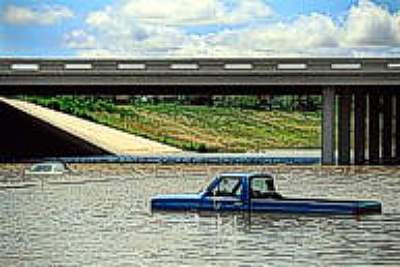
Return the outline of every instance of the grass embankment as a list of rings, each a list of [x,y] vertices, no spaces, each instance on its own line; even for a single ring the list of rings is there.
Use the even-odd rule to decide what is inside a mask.
[[[220,152],[259,152],[273,148],[315,148],[320,147],[320,127],[321,117],[320,113],[272,111],[264,111],[248,109],[183,105],[173,104],[142,104],[118,106],[108,101],[98,99],[63,97],[32,97],[27,100],[44,106],[112,127],[186,150],[205,152],[209,151]]]

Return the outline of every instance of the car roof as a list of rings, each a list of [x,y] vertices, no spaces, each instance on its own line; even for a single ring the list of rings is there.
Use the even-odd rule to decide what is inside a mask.
[[[34,165],[65,165],[64,163],[60,162],[42,162],[33,164]]]

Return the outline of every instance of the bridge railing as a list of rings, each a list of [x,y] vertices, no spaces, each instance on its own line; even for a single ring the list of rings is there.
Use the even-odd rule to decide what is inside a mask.
[[[138,73],[155,72],[188,72],[192,73],[199,72],[226,72],[230,73],[239,72],[260,72],[258,71],[270,72],[345,72],[349,71],[354,72],[360,71],[365,72],[371,71],[376,72],[400,72],[400,59],[392,58],[371,58],[367,59],[347,58],[316,58],[306,59],[302,58],[264,59],[249,59],[241,58],[235,59],[231,58],[223,59],[168,59],[164,60],[146,59],[142,60],[112,59],[54,59],[4,58],[0,60],[0,73],[12,74],[37,73],[68,73],[81,72],[85,73],[98,72]]]

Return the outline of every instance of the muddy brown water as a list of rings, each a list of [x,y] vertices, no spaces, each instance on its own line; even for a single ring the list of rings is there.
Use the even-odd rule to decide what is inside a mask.
[[[62,177],[25,177],[22,183],[20,175],[25,165],[0,165],[0,266],[373,266],[377,265],[400,266],[400,168],[391,167],[334,168],[316,166],[300,167],[276,166],[272,167],[254,166],[210,166],[106,165],[73,165],[74,174]],[[196,192],[210,181],[213,175],[224,171],[267,171],[275,174],[278,189],[284,196],[303,197],[320,197],[344,199],[377,199],[383,202],[383,214],[360,217],[346,216],[319,216],[224,213],[150,213],[149,200],[154,194],[169,193]],[[12,183],[15,187],[7,188]],[[29,182],[32,186],[23,185]]]

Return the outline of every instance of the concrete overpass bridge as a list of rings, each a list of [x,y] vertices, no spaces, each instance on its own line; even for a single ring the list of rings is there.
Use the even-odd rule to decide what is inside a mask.
[[[224,94],[317,94],[323,95],[323,121],[322,125],[323,155],[322,160],[324,164],[336,164],[334,152],[338,150],[337,163],[342,165],[355,164],[363,164],[396,163],[400,161],[400,92],[398,88],[400,84],[400,58],[370,58],[366,59],[348,58],[279,58],[249,59],[245,58],[201,59],[136,60],[118,59],[99,60],[95,59],[63,59],[1,58],[0,63],[0,95],[33,94],[55,95],[60,94],[142,94],[149,95],[182,94],[201,95]]]

